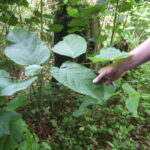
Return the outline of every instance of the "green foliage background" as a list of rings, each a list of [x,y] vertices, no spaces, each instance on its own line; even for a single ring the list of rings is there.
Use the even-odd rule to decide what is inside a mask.
[[[91,82],[96,76],[94,72],[105,65],[118,60],[129,56],[129,51],[133,49],[149,37],[150,31],[150,2],[143,0],[97,0],[92,1],[88,0],[24,0],[0,0],[0,101],[0,150],[101,150],[148,150],[150,145],[150,136],[149,132],[150,114],[149,73],[150,67],[148,63],[132,71],[128,71],[119,81],[116,81],[116,86],[112,85],[108,86],[101,84],[95,85]],[[70,61],[65,62],[59,67],[55,65],[56,54],[70,57]],[[84,55],[86,60],[80,61],[80,55]],[[61,36],[60,39],[56,44],[55,38]],[[55,78],[58,82],[51,78]]]

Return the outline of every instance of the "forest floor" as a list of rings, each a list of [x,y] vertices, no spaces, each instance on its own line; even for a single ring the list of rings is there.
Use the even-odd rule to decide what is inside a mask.
[[[100,106],[98,105],[89,107],[92,113],[76,117],[73,114],[73,112],[77,111],[82,101],[82,95],[77,94],[62,86],[58,85],[51,85],[51,87],[47,86],[45,97],[48,98],[48,101],[44,101],[42,111],[33,108],[32,104],[28,105],[19,111],[23,114],[23,117],[26,121],[31,131],[36,134],[40,141],[45,141],[49,142],[53,150],[149,150],[150,148],[150,86],[150,64],[148,63],[132,71],[127,72],[124,78],[133,87],[142,94],[140,101],[138,112],[136,116],[128,112],[128,111],[125,107],[125,99],[121,89],[118,89],[116,93],[108,102],[105,106]]]

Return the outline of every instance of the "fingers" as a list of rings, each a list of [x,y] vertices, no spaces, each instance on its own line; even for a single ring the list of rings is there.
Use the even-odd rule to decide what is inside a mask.
[[[104,75],[100,74],[102,75],[100,75],[93,80],[93,83],[97,83],[101,81],[102,80],[103,80]],[[112,81],[108,79],[104,82],[104,84],[109,85],[113,84],[112,83]]]
[[[99,74],[93,81],[93,83],[97,83],[101,81],[103,79],[104,75],[103,73]]]
[[[109,85],[113,84],[112,83],[112,81],[108,80],[104,82],[104,84]]]

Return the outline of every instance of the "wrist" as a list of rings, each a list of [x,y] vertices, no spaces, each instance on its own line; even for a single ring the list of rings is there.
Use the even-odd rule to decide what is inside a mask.
[[[115,63],[116,67],[117,69],[118,67],[118,69],[121,73],[121,74],[126,71],[130,69],[134,68],[134,56],[132,55],[126,58],[124,58]]]

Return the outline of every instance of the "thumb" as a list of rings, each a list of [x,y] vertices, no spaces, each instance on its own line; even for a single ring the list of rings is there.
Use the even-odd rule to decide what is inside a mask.
[[[101,81],[103,79],[104,75],[103,73],[99,74],[93,81],[93,83],[97,83]]]

